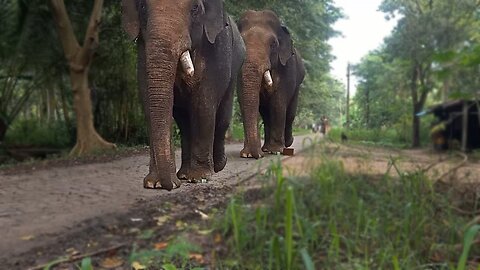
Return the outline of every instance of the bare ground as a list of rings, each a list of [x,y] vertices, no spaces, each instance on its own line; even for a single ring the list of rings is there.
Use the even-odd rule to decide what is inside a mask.
[[[140,153],[106,162],[86,164],[33,168],[23,168],[19,171],[11,170],[0,172],[0,265],[6,269],[23,269],[51,261],[62,256],[88,252],[128,242],[137,235],[142,228],[148,228],[156,222],[152,217],[168,216],[170,220],[194,220],[199,218],[198,211],[208,211],[225,203],[236,187],[249,185],[255,175],[275,157],[271,156],[258,161],[238,158],[242,144],[232,144],[227,146],[227,153],[229,160],[225,169],[216,175],[206,184],[192,184],[184,183],[179,189],[169,192],[162,190],[148,190],[143,188],[142,180],[148,169],[148,154]],[[168,238],[176,226],[167,222],[166,226],[159,227],[156,235],[159,239]],[[301,150],[304,136],[296,138],[293,146],[297,152]],[[177,166],[181,163],[177,151]]]
[[[286,173],[295,175],[307,173],[313,168],[321,163],[322,157],[336,157],[342,161],[345,170],[350,173],[369,175],[382,175],[388,172],[390,176],[398,176],[399,173],[411,173],[419,171],[423,171],[433,180],[439,180],[456,184],[480,184],[480,161],[471,159],[466,156],[458,152],[439,152],[429,149],[408,149],[404,150],[375,147],[371,147],[349,144],[340,144],[328,143],[317,146],[320,151],[312,151],[294,159],[291,159],[284,163]]]

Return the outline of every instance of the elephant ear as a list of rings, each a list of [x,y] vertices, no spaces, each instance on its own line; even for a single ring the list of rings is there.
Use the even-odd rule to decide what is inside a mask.
[[[138,12],[137,10],[136,1],[134,0],[122,0],[122,24],[123,28],[131,39],[134,40],[138,37],[140,29]]]
[[[223,0],[204,0],[205,14],[205,19],[204,23],[205,33],[208,40],[211,44],[214,44],[216,38],[219,33],[223,30],[227,23],[228,16],[224,12],[223,4]]]
[[[282,65],[285,66],[294,53],[293,46],[293,41],[292,41],[290,33],[287,27],[282,25],[278,35],[279,45],[280,45],[279,52],[279,58]]]

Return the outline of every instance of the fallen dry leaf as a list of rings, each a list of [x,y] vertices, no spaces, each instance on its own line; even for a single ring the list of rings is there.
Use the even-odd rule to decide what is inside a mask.
[[[170,217],[166,215],[164,216],[154,217],[154,220],[158,221],[157,222],[157,226],[162,226],[165,222],[169,220],[170,218]]]
[[[182,229],[186,228],[188,224],[187,223],[180,220],[178,220],[177,222],[176,220],[176,225],[177,229]]]
[[[168,242],[158,242],[160,243],[156,243],[155,242],[154,247],[156,250],[161,250],[165,249],[168,245]]]
[[[222,238],[221,234],[217,233],[214,238],[214,242],[217,244],[221,243],[222,242]]]
[[[117,257],[110,257],[105,259],[100,262],[100,266],[107,269],[112,269],[120,266],[123,265],[124,261],[121,258]]]
[[[199,210],[196,209],[195,212],[196,213],[200,215],[202,220],[208,220],[209,218],[209,216],[203,212]]]
[[[71,256],[72,256],[76,255],[80,253],[79,251],[72,247],[73,248],[69,248],[64,251],[69,254]]]
[[[26,236],[22,236],[20,239],[25,241],[29,241],[34,239],[36,237],[32,235],[24,235]]]
[[[194,260],[198,263],[202,264],[204,263],[204,259],[202,254],[194,253],[190,253],[189,255],[189,259]]]
[[[207,235],[211,234],[213,230],[212,229],[208,230],[208,229],[206,230],[199,230],[197,231],[199,235]]]
[[[147,269],[146,266],[143,265],[136,261],[134,261],[131,266],[133,266],[131,267],[135,270],[143,270]]]

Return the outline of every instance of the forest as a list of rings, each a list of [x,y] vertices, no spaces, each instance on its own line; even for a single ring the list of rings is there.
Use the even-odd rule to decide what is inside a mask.
[[[98,3],[93,1],[79,3],[65,2],[68,18],[72,26],[71,33],[57,31],[58,20],[53,16],[57,11],[45,1],[6,1],[2,6],[1,36],[0,101],[0,140],[2,147],[15,146],[46,147],[56,149],[71,149],[78,143],[77,135],[88,137],[90,133],[97,133],[100,140],[123,145],[145,144],[147,140],[143,112],[138,98],[136,78],[136,45],[129,40],[121,27],[121,8],[116,1],[107,1]],[[301,102],[296,123],[297,127],[305,127],[328,111],[332,119],[339,119],[342,112],[343,85],[329,74],[329,63],[332,58],[327,40],[338,34],[331,25],[342,16],[341,11],[336,8],[331,1],[304,1],[301,9],[296,1],[283,1],[277,5],[270,1],[242,1],[242,5],[234,1],[227,1],[226,8],[234,18],[238,18],[242,11],[249,8],[258,9],[273,7],[292,30],[296,44],[300,49],[307,65],[308,77],[302,89]],[[91,106],[95,130],[81,134],[77,130],[83,128],[75,111],[74,92],[72,87],[77,79],[71,77],[72,63],[65,59],[78,50],[87,50],[90,44],[83,44],[86,38],[90,18],[96,7],[99,11],[100,24],[95,43],[91,45],[94,50],[84,60],[87,70],[82,79],[89,83],[85,86],[90,90]],[[238,101],[236,105],[232,129],[242,130]],[[65,39],[71,39],[75,48],[70,52],[61,46]],[[80,110],[89,110],[88,106]]]
[[[237,23],[245,11],[270,9],[277,14],[303,59],[306,73],[300,88],[291,146],[286,144],[283,152],[261,150],[264,156],[243,156],[244,130],[239,94],[235,93],[232,117],[222,149],[226,165],[202,180],[182,178],[180,172],[185,159],[180,125],[173,124],[168,134],[173,142],[162,155],[155,156],[144,111],[137,75],[137,58],[142,40],[130,36],[122,19],[122,1],[102,0],[66,1],[62,0],[0,0],[0,236],[0,269],[135,269],[308,269],[480,269],[480,149],[465,144],[479,139],[480,114],[480,0],[379,0],[377,12],[396,24],[379,46],[345,68],[345,77],[356,78],[354,85],[334,75],[332,64],[337,57],[329,41],[344,34],[335,28],[336,23],[349,19],[339,0],[232,0],[218,1]],[[153,167],[181,184],[167,188],[145,185]],[[454,126],[461,141],[437,137],[449,126]],[[448,116],[444,111],[452,104],[462,104],[463,111]],[[155,157],[171,158],[166,167],[161,167]],[[174,3],[203,3],[214,0],[179,0]],[[261,121],[258,138],[269,132]],[[188,7],[193,19],[198,10]]]
[[[399,141],[417,147],[429,140],[431,119],[423,119],[417,115],[435,104],[457,99],[475,100],[479,98],[480,60],[479,5],[478,1],[384,1],[379,8],[389,18],[399,17],[398,23],[390,36],[386,38],[381,46],[367,54],[354,68],[354,73],[360,80],[353,103],[352,126],[369,129],[389,128],[394,130]]]
[[[351,102],[351,127],[362,129],[391,129],[396,131],[396,140],[414,146],[420,146],[421,136],[428,137],[428,123],[424,123],[423,134],[420,118],[415,115],[433,104],[455,98],[473,99],[478,95],[479,75],[478,67],[480,46],[478,8],[478,1],[440,2],[434,4],[428,1],[384,1],[379,8],[387,17],[400,18],[393,32],[384,40],[384,44],[364,57],[361,62],[354,65],[353,74],[359,78],[358,90]],[[72,85],[75,79],[71,78],[66,57],[67,53],[60,42],[70,34],[56,31],[54,10],[44,1],[7,1],[2,6],[1,29],[0,108],[0,140],[2,147],[15,146],[48,147],[56,149],[66,149],[75,146],[79,123],[76,116]],[[121,12],[117,2],[108,0],[100,4],[101,20],[94,52],[88,56],[87,86],[91,93],[91,108],[95,128],[101,138],[113,143],[127,145],[146,144],[146,133],[144,119],[138,98],[136,82],[136,61],[135,44],[127,39],[120,26]],[[329,73],[330,63],[334,57],[327,40],[340,34],[331,26],[344,15],[331,1],[304,1],[300,4],[296,1],[244,1],[240,4],[226,1],[226,9],[237,19],[243,10],[270,7],[279,14],[292,31],[295,42],[304,57],[308,72],[302,90],[296,124],[300,128],[307,127],[326,114],[336,126],[345,126],[345,85]],[[76,47],[84,41],[90,17],[94,10],[93,0],[88,3],[66,3],[68,19],[71,23]],[[231,132],[240,133],[241,119],[237,102]]]

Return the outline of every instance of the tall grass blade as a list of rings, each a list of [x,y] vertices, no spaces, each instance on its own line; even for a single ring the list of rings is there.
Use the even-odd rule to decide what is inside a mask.
[[[232,223],[234,236],[234,239],[237,251],[240,253],[241,249],[240,244],[240,230],[238,221],[237,216],[236,202],[235,199],[232,199],[230,205],[230,215]]]
[[[457,266],[457,270],[465,270],[469,253],[474,240],[476,236],[480,230],[480,225],[474,225],[468,229],[465,235],[463,251],[458,264]]]
[[[308,252],[305,248],[302,248],[300,251],[304,265],[306,270],[315,270],[315,267],[312,259]]]
[[[293,250],[293,219],[294,201],[294,197],[293,188],[288,186],[287,191],[285,211],[285,238],[286,252],[287,266],[287,270],[290,270],[292,266]]]
[[[393,256],[392,262],[393,264],[394,270],[401,270],[400,266],[399,265],[398,257],[397,256]]]
[[[89,258],[84,258],[81,263],[81,270],[93,270],[92,261],[91,263],[91,258],[87,257]]]

